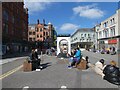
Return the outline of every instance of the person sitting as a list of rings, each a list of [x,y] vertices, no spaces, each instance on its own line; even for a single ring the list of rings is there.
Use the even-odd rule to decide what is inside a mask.
[[[86,56],[85,59],[87,63],[86,65],[86,69],[88,69],[90,65],[89,58],[90,57]]]
[[[94,68],[95,72],[100,75],[103,76],[104,76],[103,71],[103,70],[105,66],[104,62],[106,61],[104,59],[100,59],[99,61],[95,63]]]
[[[38,68],[39,68],[40,64],[40,59],[38,59],[38,53],[37,49],[33,49],[31,52],[30,57],[30,61],[32,64],[32,70],[34,70]]]
[[[120,69],[116,66],[116,62],[112,60],[109,65],[106,66],[103,71],[104,76],[103,79],[106,80],[111,83],[116,85],[120,85]]]
[[[31,62],[32,61],[35,59],[34,54],[34,50],[33,48],[29,56],[30,57],[29,61]]]
[[[80,62],[80,60],[82,56],[81,57],[81,52],[78,47],[77,50],[73,58],[73,62],[71,64],[70,68],[74,66],[77,67],[77,64],[81,63]]]

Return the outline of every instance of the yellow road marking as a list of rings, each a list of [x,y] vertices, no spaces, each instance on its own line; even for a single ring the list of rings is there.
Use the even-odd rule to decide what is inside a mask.
[[[23,67],[23,65],[22,65],[18,67],[5,73],[1,75],[0,76],[0,80],[12,74],[17,71]]]

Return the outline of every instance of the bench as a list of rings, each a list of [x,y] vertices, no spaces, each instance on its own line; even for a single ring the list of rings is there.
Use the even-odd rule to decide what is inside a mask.
[[[87,61],[83,59],[81,59],[79,64],[77,64],[77,68],[81,70],[85,70],[87,67],[86,68],[87,64]]]
[[[23,71],[28,72],[26,71],[31,71],[35,70],[39,67],[40,63],[40,62],[39,58],[38,60],[34,61],[25,60],[23,64]]]

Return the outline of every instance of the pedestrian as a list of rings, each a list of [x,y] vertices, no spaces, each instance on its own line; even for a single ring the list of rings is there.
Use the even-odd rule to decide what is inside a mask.
[[[116,85],[120,85],[120,70],[117,66],[115,61],[112,60],[110,63],[111,64],[106,65],[106,66],[103,71],[104,76],[103,77],[104,80],[106,80],[111,83]]]

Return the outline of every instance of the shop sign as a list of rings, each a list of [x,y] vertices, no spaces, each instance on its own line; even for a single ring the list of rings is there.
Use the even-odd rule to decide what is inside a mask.
[[[110,39],[109,41],[108,39],[108,44],[117,44],[117,39]]]

